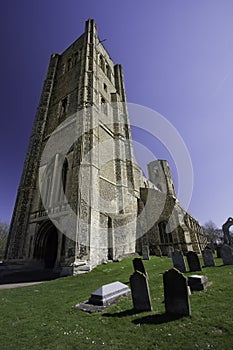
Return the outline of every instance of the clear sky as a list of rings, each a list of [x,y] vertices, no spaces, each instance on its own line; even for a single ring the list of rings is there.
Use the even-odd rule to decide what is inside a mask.
[[[100,39],[107,39],[104,43],[114,61],[123,65],[128,101],[148,107],[158,112],[170,121],[181,135],[189,151],[192,160],[194,175],[194,186],[189,211],[202,224],[211,219],[220,227],[228,216],[233,216],[233,187],[232,183],[233,165],[233,97],[233,0],[121,0],[117,1],[101,0],[2,0],[0,17],[1,37],[0,74],[1,78],[0,151],[1,166],[0,171],[0,220],[9,222],[11,217],[33,122],[47,68],[50,53],[61,52],[83,33],[85,19],[94,18],[97,23]],[[151,150],[156,158],[169,158],[167,151],[156,142],[134,128],[133,133],[134,139],[143,143]],[[138,150],[136,155],[139,163],[145,168],[145,159],[149,161],[154,158],[141,156]],[[176,172],[171,160],[171,166],[176,179]]]

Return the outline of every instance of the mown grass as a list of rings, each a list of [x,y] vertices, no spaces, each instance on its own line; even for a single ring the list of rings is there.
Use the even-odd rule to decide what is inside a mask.
[[[125,297],[118,303],[110,307],[103,312],[89,314],[73,307],[76,303],[89,299],[90,293],[102,285],[117,280],[128,284],[130,274],[133,272],[132,259],[125,259],[120,262],[99,266],[90,273],[73,277],[67,277],[37,285],[16,289],[0,290],[0,349],[5,350],[54,349],[59,350],[67,349],[72,350],[81,349],[157,349],[161,350],[174,349],[220,349],[232,349],[233,333],[233,309],[232,302],[233,280],[233,266],[221,266],[222,260],[216,259],[216,267],[204,268],[201,274],[208,276],[209,280],[213,282],[206,291],[195,292],[190,297],[192,316],[173,320],[166,317],[163,302],[162,272],[172,267],[171,259],[164,257],[152,257],[150,261],[144,261],[149,277],[149,281],[153,311],[136,314],[132,312],[132,302],[130,297]]]

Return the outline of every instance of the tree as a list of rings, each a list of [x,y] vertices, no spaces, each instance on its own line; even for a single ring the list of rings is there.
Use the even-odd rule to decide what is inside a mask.
[[[7,243],[7,239],[9,231],[9,225],[7,223],[1,222],[0,223],[0,261],[4,258],[6,243]]]
[[[215,223],[211,220],[209,221],[203,225],[203,229],[205,234],[206,234],[208,242],[211,243],[216,243],[216,241],[221,240],[222,232],[222,231],[218,229]]]

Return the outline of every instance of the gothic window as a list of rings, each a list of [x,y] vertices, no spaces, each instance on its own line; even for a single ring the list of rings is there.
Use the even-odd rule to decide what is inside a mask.
[[[67,71],[69,71],[72,67],[72,63],[71,59],[72,58],[68,59],[67,66]]]
[[[100,55],[100,61],[99,61],[101,69],[105,72],[105,64],[104,59],[102,55]]]
[[[67,111],[68,107],[68,97],[65,97],[61,102],[60,115],[61,117],[65,115]]]
[[[106,66],[106,74],[109,80],[111,81],[111,70],[108,64]]]
[[[163,221],[158,224],[159,230],[160,242],[163,244],[172,243],[173,241],[172,237],[172,233],[171,232],[167,233],[166,230],[167,222],[165,221]]]
[[[76,53],[75,51],[74,58],[74,64],[75,66],[78,62],[80,57],[80,53],[78,50]]]
[[[107,86],[104,82],[103,87],[105,92],[107,92]]]
[[[66,158],[65,158],[62,169],[62,184],[64,193],[66,192],[67,180],[68,166],[68,162]]]
[[[101,101],[101,112],[105,114],[107,114],[107,105],[106,101],[102,96]]]

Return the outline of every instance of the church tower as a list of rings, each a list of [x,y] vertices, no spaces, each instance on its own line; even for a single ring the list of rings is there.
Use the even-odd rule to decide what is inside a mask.
[[[85,32],[69,47],[61,54],[52,54],[50,61],[30,140],[11,224],[5,259],[8,264],[24,264],[36,268],[47,268],[59,271],[63,274],[73,273],[80,269],[86,270],[108,259],[113,260],[126,253],[131,253],[135,251],[137,205],[143,173],[134,161],[130,128],[127,110],[122,66],[114,63],[98,37],[95,21],[89,18],[85,25]],[[75,131],[77,138],[68,146]]]

